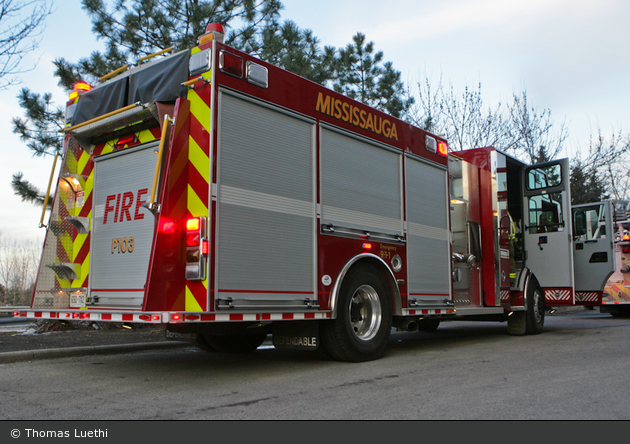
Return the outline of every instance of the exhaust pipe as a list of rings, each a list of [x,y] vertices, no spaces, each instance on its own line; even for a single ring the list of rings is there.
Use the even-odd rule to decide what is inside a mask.
[[[414,332],[418,331],[419,327],[417,322],[415,319],[403,318],[396,324],[398,329],[403,331]]]

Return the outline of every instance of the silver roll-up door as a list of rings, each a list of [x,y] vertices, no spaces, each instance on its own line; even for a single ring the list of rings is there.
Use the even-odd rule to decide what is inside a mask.
[[[316,215],[314,171],[315,127],[313,122],[299,115],[228,92],[222,91],[220,98],[217,210],[217,246],[216,250],[217,280],[216,301],[219,309],[229,306],[246,309],[300,306],[306,307],[305,300],[316,301],[315,280],[315,219]]]
[[[411,156],[406,157],[406,181],[407,221],[408,231],[407,240],[409,295],[410,299],[421,297],[424,301],[433,300],[442,301],[450,295],[450,258],[447,191],[447,171],[441,167],[421,161]]]

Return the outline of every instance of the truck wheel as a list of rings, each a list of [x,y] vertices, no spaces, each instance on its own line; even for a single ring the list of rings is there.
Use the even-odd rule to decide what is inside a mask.
[[[266,334],[234,335],[217,335],[203,334],[203,338],[208,346],[210,351],[214,351],[228,353],[245,353],[254,351],[263,343],[266,338]]]
[[[545,306],[544,295],[542,289],[535,278],[528,286],[527,296],[527,313],[526,330],[527,334],[538,334],[543,331],[545,315]]]
[[[214,349],[208,342],[206,338],[206,335],[202,334],[198,334],[196,339],[195,341],[195,345],[200,349],[204,351],[211,352],[215,352],[218,351]]]
[[[344,280],[340,290],[336,319],[328,321],[322,323],[322,340],[325,347],[332,357],[341,361],[359,362],[373,360],[381,356],[385,349],[392,328],[391,304],[389,294],[384,283],[377,270],[372,267],[360,267],[350,271],[348,276]]]

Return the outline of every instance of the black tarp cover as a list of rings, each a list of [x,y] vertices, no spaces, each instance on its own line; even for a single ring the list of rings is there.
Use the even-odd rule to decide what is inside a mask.
[[[173,102],[179,97],[184,95],[186,90],[180,84],[188,80],[188,69],[189,51],[183,51],[145,68],[117,80],[109,82],[82,95],[72,119],[72,125],[76,125],[107,113],[137,102],[146,103],[162,102],[166,103]]]

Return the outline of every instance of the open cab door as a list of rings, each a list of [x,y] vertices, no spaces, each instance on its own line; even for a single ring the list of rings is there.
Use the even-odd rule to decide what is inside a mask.
[[[526,253],[526,266],[534,273],[544,290],[546,306],[571,305],[575,304],[573,250],[571,228],[570,223],[571,205],[568,158],[555,161],[533,165],[526,168],[524,174],[524,192],[525,224],[523,231],[523,240]]]
[[[575,275],[575,285],[577,303],[593,304],[601,302],[602,293],[609,277],[615,271],[613,209],[611,200],[597,203],[578,205],[574,206],[572,210]]]

